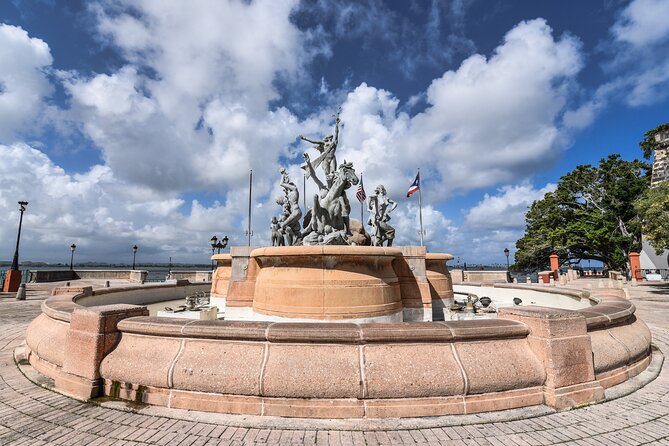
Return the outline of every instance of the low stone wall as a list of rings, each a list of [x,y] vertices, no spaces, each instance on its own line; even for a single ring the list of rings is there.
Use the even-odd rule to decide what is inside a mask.
[[[650,331],[634,314],[634,306],[616,290],[596,290],[591,297],[599,304],[579,311],[526,306],[500,310],[498,319],[489,320],[383,324],[287,323],[228,321],[198,321],[149,317],[145,307],[121,304],[84,308],[76,302],[100,303],[118,302],[113,289],[94,293],[89,289],[59,288],[43,305],[43,313],[28,327],[26,351],[31,365],[54,380],[58,390],[84,400],[102,395],[177,408],[244,414],[327,418],[432,416],[471,413],[546,404],[559,410],[603,400],[604,390],[643,371],[650,360]]]
[[[450,271],[453,283],[455,284],[466,283],[478,283],[482,282],[501,283],[507,283],[511,282],[510,276],[507,271],[489,271],[481,270],[481,271],[457,269],[451,269]]]
[[[176,321],[166,324],[156,318],[136,317],[120,322],[117,329],[122,332],[121,343],[101,362],[100,373],[105,382],[105,395],[179,408],[261,415],[335,418],[425,416],[504,409],[543,402],[541,387],[546,375],[526,339],[527,329],[523,324],[512,321],[490,320],[483,333],[478,333],[466,324],[450,323],[432,325],[419,323],[383,324],[284,323],[224,321]],[[494,400],[481,396],[500,391],[502,398]],[[508,373],[511,368],[523,373]],[[153,364],[150,370],[142,364]]]
[[[33,283],[51,282],[84,279],[118,279],[127,280],[133,282],[144,283],[149,272],[142,270],[82,270],[78,269],[72,270],[31,270],[29,281]]]
[[[29,270],[29,283],[38,283],[51,282],[73,280],[79,279],[74,270]]]
[[[507,283],[512,281],[509,278],[509,273],[506,271],[478,271],[464,270],[463,273],[464,282],[498,282]]]
[[[191,283],[210,282],[212,281],[212,277],[213,271],[173,271],[170,270],[169,279],[176,280],[187,280],[191,282]]]

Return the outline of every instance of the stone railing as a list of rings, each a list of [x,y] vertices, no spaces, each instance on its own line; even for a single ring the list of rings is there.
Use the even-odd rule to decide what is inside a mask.
[[[537,307],[501,308],[497,320],[393,323],[389,324],[307,323],[184,320],[148,317],[145,307],[117,303],[127,299],[115,298],[113,289],[95,293],[90,289],[59,289],[43,305],[43,314],[32,322],[27,332],[27,355],[34,368],[55,380],[56,389],[81,399],[104,395],[135,401],[178,408],[246,414],[330,418],[432,416],[481,412],[545,404],[560,410],[602,400],[605,389],[641,372],[650,362],[650,334],[645,324],[634,316],[634,306],[616,290],[596,290],[591,297],[599,304],[577,311]],[[76,303],[88,300],[87,304],[116,303],[86,308]]]
[[[211,282],[212,280],[213,271],[178,271],[172,270],[169,274],[169,279],[184,280],[188,280],[193,283],[207,282]]]
[[[489,282],[506,283],[511,282],[509,273],[505,271],[468,270],[456,269],[450,269],[451,276],[454,283],[468,283]]]
[[[85,279],[118,279],[127,280],[132,282],[143,283],[146,279],[148,272],[144,270],[82,270],[78,269],[72,270],[31,270],[29,280],[32,283],[36,283]]]

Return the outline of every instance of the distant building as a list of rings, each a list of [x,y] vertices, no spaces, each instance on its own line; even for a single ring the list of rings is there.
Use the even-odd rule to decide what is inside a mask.
[[[669,131],[665,131],[656,135],[657,148],[654,152],[654,158],[651,182],[651,188],[655,187],[665,181],[669,180]],[[642,251],[640,257],[640,267],[644,270],[669,270],[669,250],[665,250],[661,255],[657,255],[655,249],[650,245],[646,239],[642,235]]]

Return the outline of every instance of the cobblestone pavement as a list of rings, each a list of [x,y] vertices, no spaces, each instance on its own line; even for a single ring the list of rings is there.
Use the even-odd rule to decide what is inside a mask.
[[[481,417],[478,423],[466,425],[451,423],[440,427],[394,430],[313,430],[292,428],[289,422],[278,421],[277,428],[249,427],[248,423],[223,422],[205,414],[194,417],[192,412],[174,411],[164,408],[138,409],[138,413],[79,402],[35,385],[20,372],[13,360],[13,350],[23,342],[26,326],[39,312],[40,304],[49,289],[28,285],[28,300],[20,302],[10,298],[0,298],[0,445],[143,445],[147,444],[164,445],[317,444],[349,445],[406,444],[483,445],[547,445],[551,444],[606,445],[669,444],[669,367],[665,367],[657,378],[633,394],[614,400],[580,409],[512,421],[496,421],[492,418]],[[641,286],[627,289],[637,308],[637,312],[650,326],[656,343],[665,353],[669,352],[669,287],[653,286]]]

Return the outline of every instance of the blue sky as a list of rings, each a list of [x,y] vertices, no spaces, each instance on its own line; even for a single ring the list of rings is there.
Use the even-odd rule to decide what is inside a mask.
[[[332,131],[332,113],[341,106],[342,127],[338,158],[353,162],[357,172],[363,172],[367,191],[382,183],[399,205],[392,218],[400,244],[417,244],[417,197],[404,198],[418,167],[422,171],[426,243],[431,251],[450,252],[469,262],[504,262],[503,248],[512,248],[523,232],[525,210],[577,164],[594,163],[611,152],[629,159],[642,156],[637,144],[645,131],[669,120],[669,0],[604,0],[555,2],[478,0],[432,1],[203,1],[12,1],[0,2],[0,211],[5,217],[0,233],[0,258],[11,259],[18,215],[16,200],[29,200],[22,240],[23,260],[68,261],[70,243],[77,243],[77,261],[129,261],[133,244],[138,244],[141,261],[207,262],[209,237],[228,235],[232,244],[245,244],[248,171],[254,169],[253,244],[268,243],[270,217],[279,212],[273,198],[280,193],[278,168],[285,166],[296,180],[303,151],[311,150],[297,135],[319,137]]]

